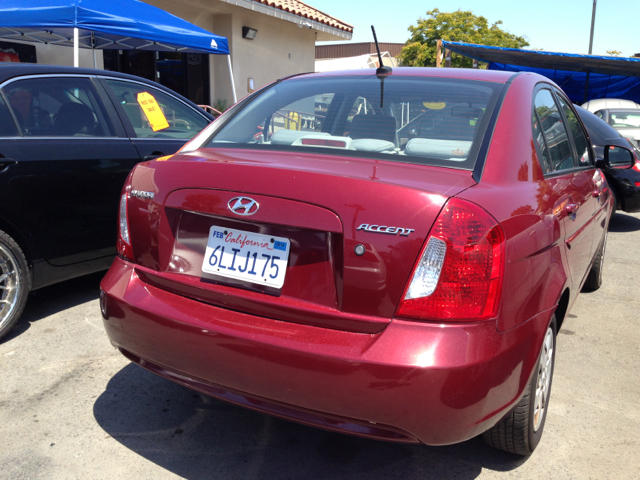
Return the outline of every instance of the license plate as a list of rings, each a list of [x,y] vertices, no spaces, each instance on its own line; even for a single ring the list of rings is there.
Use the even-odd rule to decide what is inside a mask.
[[[202,267],[203,272],[241,280],[281,289],[284,283],[290,247],[290,239],[279,237],[259,234],[216,226],[212,226],[209,233],[208,241]]]

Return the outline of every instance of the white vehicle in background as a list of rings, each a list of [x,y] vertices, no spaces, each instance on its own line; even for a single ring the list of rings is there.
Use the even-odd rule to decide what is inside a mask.
[[[593,113],[619,132],[624,137],[628,139],[634,148],[640,148],[640,105],[630,100],[609,98],[591,100],[583,104],[582,107]]]
[[[581,105],[581,107],[593,113],[594,113],[600,110],[611,109],[640,109],[640,104],[634,102],[630,100],[621,99],[617,98],[604,98],[600,99],[594,99],[587,102]]]

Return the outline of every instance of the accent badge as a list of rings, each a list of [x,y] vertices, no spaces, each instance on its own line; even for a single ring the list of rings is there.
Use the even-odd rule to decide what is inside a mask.
[[[408,236],[410,233],[415,231],[415,229],[410,229],[401,227],[387,226],[383,226],[366,224],[362,224],[355,230],[362,230],[374,233],[377,233],[395,235]]]

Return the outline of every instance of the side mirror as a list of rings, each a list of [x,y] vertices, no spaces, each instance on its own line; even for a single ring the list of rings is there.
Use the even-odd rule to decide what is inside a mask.
[[[605,169],[606,168],[625,169],[633,167],[636,162],[636,158],[633,152],[627,148],[614,145],[608,145],[604,147],[604,159],[596,162],[598,168],[604,167],[597,164],[603,161]]]

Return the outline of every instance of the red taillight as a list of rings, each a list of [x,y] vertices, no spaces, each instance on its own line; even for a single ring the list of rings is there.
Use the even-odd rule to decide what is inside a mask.
[[[440,214],[434,225],[418,262],[413,272],[396,313],[397,316],[419,319],[453,321],[470,321],[487,319],[497,316],[502,285],[504,266],[505,236],[503,230],[491,216],[477,205],[463,200],[451,199]],[[414,282],[424,282],[424,274],[419,273],[420,266],[425,264],[423,257],[427,251],[430,238],[440,239],[446,243],[446,248],[435,290],[429,295],[413,298],[410,292],[421,290],[415,287]]]
[[[133,255],[129,233],[127,208],[129,192],[128,191],[129,189],[125,187],[121,196],[118,220],[118,226],[117,253],[121,256],[128,260],[133,261]]]
[[[633,165],[632,169],[637,171],[640,172],[640,161],[635,161],[637,162]]]

